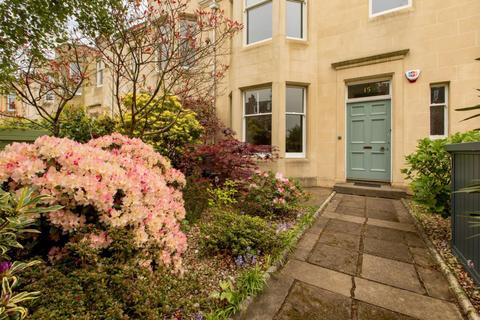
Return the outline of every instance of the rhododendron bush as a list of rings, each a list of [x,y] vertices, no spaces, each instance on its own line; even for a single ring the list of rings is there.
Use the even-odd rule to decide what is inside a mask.
[[[172,168],[169,162],[150,147],[139,140],[127,138],[118,133],[93,140],[86,144],[81,144],[68,139],[63,139],[44,136],[36,140],[34,144],[14,143],[0,153],[0,186],[11,191],[27,186],[32,186],[42,194],[54,196],[50,204],[64,206],[61,210],[49,213],[43,217],[53,235],[57,229],[57,235],[49,237],[50,256],[65,253],[67,243],[85,244],[98,251],[109,248],[112,244],[111,233],[120,230],[129,230],[135,248],[143,253],[143,264],[160,264],[173,267],[177,270],[181,268],[181,256],[186,248],[186,238],[180,229],[180,223],[185,214],[181,190],[185,182],[184,177],[180,172]]]

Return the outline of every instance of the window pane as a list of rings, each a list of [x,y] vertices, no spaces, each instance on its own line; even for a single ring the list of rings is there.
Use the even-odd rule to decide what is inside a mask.
[[[305,116],[299,115],[286,115],[286,153],[303,153],[303,117]]]
[[[286,19],[287,36],[297,38],[303,38],[303,3],[296,1],[287,1],[286,15]]]
[[[248,91],[246,92],[245,93],[245,114],[247,115],[256,114],[257,112],[257,91]]]
[[[287,114],[288,112],[303,113],[304,111],[304,88],[291,87],[287,87],[286,104],[286,110]]]
[[[432,87],[431,90],[431,103],[434,104],[440,104],[445,103],[445,87]]]
[[[445,106],[431,106],[430,109],[430,135],[435,136],[441,136],[445,135]]]
[[[380,81],[382,82],[364,83],[365,84],[352,85],[348,87],[348,99],[357,98],[368,97],[386,95],[390,95],[390,85],[389,81]]]
[[[258,91],[259,97],[259,113],[271,113],[272,111],[272,91],[269,87],[269,89],[265,89],[261,90]]]
[[[272,115],[263,115],[261,116],[254,116],[245,118],[246,129],[246,142],[256,145],[271,145],[272,125]]]
[[[247,42],[248,44],[256,42],[267,39],[272,37],[272,1],[247,10]]]
[[[372,14],[375,14],[390,10],[397,8],[406,6],[409,4],[409,0],[371,0],[372,2]]]

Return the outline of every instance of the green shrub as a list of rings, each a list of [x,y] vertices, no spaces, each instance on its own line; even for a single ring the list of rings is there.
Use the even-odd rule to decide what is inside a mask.
[[[110,117],[103,115],[97,117],[93,117],[89,115],[84,107],[72,106],[67,106],[60,115],[59,126],[59,132],[58,136],[64,138],[68,138],[82,143],[87,142],[92,139],[111,134],[111,133],[115,132],[116,122]],[[52,124],[42,119],[36,120],[34,122],[19,118],[5,118],[0,120],[0,129],[41,129],[53,132]]]
[[[157,106],[147,114],[138,114],[136,120],[135,129],[133,134],[152,146],[162,155],[170,159],[173,164],[177,165],[185,152],[186,146],[198,142],[203,131],[203,128],[197,118],[197,114],[191,110],[183,107],[176,96],[166,96],[164,102],[157,98],[153,100]],[[151,98],[150,94],[146,94],[137,95],[136,107],[141,110]],[[127,112],[124,123],[124,130],[128,131],[132,125],[132,116]],[[128,94],[123,98],[123,102],[126,108],[131,108],[133,98],[132,94]]]
[[[245,212],[251,215],[256,215],[264,217],[280,217],[295,213],[300,203],[308,198],[302,187],[297,181],[288,179],[279,173],[275,174],[271,172],[261,172],[253,175],[246,182],[247,185],[242,198],[239,202]]]
[[[161,269],[152,271],[137,264],[118,262],[103,259],[97,266],[88,266],[84,268],[73,268],[68,265],[59,265],[51,266],[41,265],[29,271],[22,284],[25,290],[42,290],[42,298],[31,302],[28,306],[31,312],[30,319],[40,320],[49,319],[65,320],[74,319],[90,320],[99,319],[143,319],[147,320],[166,319],[175,319],[178,311],[189,316],[199,309],[199,305],[203,306],[212,302],[205,297],[199,298],[192,296],[196,292],[200,292],[202,287],[195,273],[185,273],[183,277],[179,277]]]
[[[201,246],[206,252],[215,253],[226,253],[235,257],[250,254],[268,254],[278,249],[280,242],[275,229],[264,220],[258,217],[253,217],[236,213],[237,212],[228,211],[222,212],[217,210],[213,212],[210,220],[205,222],[201,225]]]
[[[187,182],[185,187],[183,190],[183,197],[185,204],[186,216],[186,220],[192,222],[196,222],[202,215],[204,211],[208,208],[209,204],[209,195],[208,190],[211,186],[210,182],[206,179],[199,178],[193,177],[187,177]]]
[[[105,115],[102,115],[98,117],[93,117],[89,115],[84,107],[71,106],[67,106],[61,114],[60,123],[59,137],[63,137],[84,143],[92,139],[111,134],[115,132],[116,122],[111,118]]]
[[[208,202],[210,207],[215,208],[230,207],[234,205],[238,202],[236,198],[238,194],[239,183],[230,180],[226,180],[222,186],[215,188],[209,188],[207,189],[209,196]]]
[[[402,170],[406,177],[411,180],[411,187],[414,194],[414,200],[419,203],[426,206],[430,211],[448,216],[450,211],[451,181],[451,159],[449,154],[445,149],[446,144],[479,141],[480,141],[480,132],[476,131],[470,131],[463,133],[457,133],[445,139],[432,140],[428,138],[419,140],[416,151],[406,157],[407,168]]]

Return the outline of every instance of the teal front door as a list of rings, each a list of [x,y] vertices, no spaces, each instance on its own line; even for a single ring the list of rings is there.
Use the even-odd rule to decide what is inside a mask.
[[[354,180],[362,180],[386,182],[390,182],[391,172],[391,100],[374,101],[351,103],[347,104],[347,179]]]

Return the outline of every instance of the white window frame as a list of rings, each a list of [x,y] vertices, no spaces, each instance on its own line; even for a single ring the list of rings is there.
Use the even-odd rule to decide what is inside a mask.
[[[442,139],[448,137],[449,133],[448,128],[449,130],[449,119],[448,115],[449,101],[449,84],[447,83],[443,83],[439,84],[431,84],[429,87],[429,137],[434,140],[437,139]],[[442,135],[431,135],[430,119],[431,115],[431,107],[443,107],[444,109],[444,134]],[[438,88],[442,86],[445,90],[445,102],[443,103],[432,103],[431,98],[431,92],[432,88]]]
[[[373,1],[375,0],[369,0],[369,17],[372,18],[387,14],[398,11],[408,8],[412,7],[412,4],[413,0],[408,0],[408,4],[400,7],[395,8],[377,13],[373,14]]]
[[[307,40],[307,32],[308,26],[307,22],[308,16],[308,9],[307,0],[286,0],[285,3],[289,1],[292,2],[297,2],[302,4],[302,37],[298,38],[299,37],[289,37],[287,33],[288,33],[287,26],[287,15],[285,15],[285,32],[287,39],[298,40]]]
[[[102,59],[100,59],[96,61],[96,87],[103,87],[104,83],[104,79],[105,73],[104,75],[105,65]],[[100,80],[100,73],[101,75],[101,83]]]
[[[13,112],[17,111],[16,104],[16,95],[14,94],[8,94],[7,97],[7,112]],[[15,107],[13,108],[10,107],[12,103],[13,103]],[[14,99],[13,100],[13,101],[10,100]]]
[[[263,86],[259,87],[255,87],[243,90],[242,92],[243,108],[242,106],[243,114],[243,118],[242,123],[243,121],[242,140],[244,142],[246,142],[246,130],[247,128],[246,123],[246,119],[250,117],[252,117],[270,115],[272,119],[271,121],[273,122],[273,108],[274,108],[273,103],[273,90],[272,86]],[[272,109],[270,113],[257,113],[248,115],[247,116],[245,106],[246,108],[246,93],[250,91],[258,91],[263,90],[266,89],[270,89],[272,93]],[[257,109],[259,103],[258,92],[257,94]],[[273,132],[272,134],[272,145],[273,143]]]
[[[293,85],[287,85],[286,88],[299,88],[303,90],[303,113],[294,112],[290,112],[286,111],[285,114],[285,124],[286,122],[287,115],[299,115],[303,117],[302,124],[302,137],[303,151],[299,153],[288,152],[284,153],[286,158],[297,159],[301,159],[306,157],[307,141],[307,113],[307,95],[308,91],[307,87],[303,86]],[[286,135],[287,133],[285,129],[285,143],[286,141]],[[285,90],[285,91],[287,95],[287,90]],[[285,106],[285,110],[288,108]]]
[[[265,4],[265,3],[272,2],[272,24],[273,22],[273,0],[263,0],[255,4],[248,6],[247,5],[247,0],[243,0],[244,6],[244,25],[245,27],[243,32],[244,34],[244,45],[246,46],[250,46],[258,44],[269,41],[271,41],[273,37],[273,25],[272,28],[272,33],[271,37],[258,41],[250,43],[248,43],[248,10],[250,10]]]

